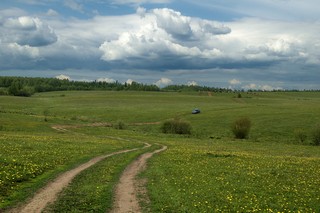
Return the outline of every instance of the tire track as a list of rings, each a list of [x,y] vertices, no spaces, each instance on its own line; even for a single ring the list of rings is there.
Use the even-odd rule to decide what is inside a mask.
[[[141,212],[141,208],[138,201],[137,197],[138,191],[136,177],[139,173],[143,171],[146,167],[147,160],[155,154],[163,151],[167,149],[167,146],[162,146],[162,148],[152,152],[142,154],[139,158],[131,163],[124,171],[120,178],[118,185],[116,186],[114,206],[113,210],[111,210],[111,213],[125,213],[132,212],[136,213]]]

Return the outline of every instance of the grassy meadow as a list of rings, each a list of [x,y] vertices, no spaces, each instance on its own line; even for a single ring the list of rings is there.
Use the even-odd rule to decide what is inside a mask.
[[[237,93],[211,93],[139,92],[69,91],[59,92],[38,93],[28,98],[20,97],[0,96],[0,211],[14,206],[23,201],[48,181],[60,173],[76,166],[92,157],[123,149],[143,146],[142,142],[166,144],[168,150],[152,158],[147,169],[140,177],[148,177],[147,188],[151,203],[144,203],[145,211],[156,212],[314,212],[320,211],[320,147],[312,145],[311,131],[320,121],[320,92],[276,92],[242,93],[239,99]],[[138,151],[133,153],[116,156],[105,160],[79,175],[74,181],[62,194],[57,204],[50,207],[52,211],[58,212],[69,211],[68,202],[76,202],[77,211],[89,211],[91,207],[98,212],[104,212],[111,207],[113,187],[122,169],[143,151]],[[180,118],[189,122],[193,128],[190,135],[161,134],[160,123],[173,118]],[[253,124],[248,139],[240,140],[233,137],[230,124],[239,117],[248,117]],[[115,124],[120,121],[125,123],[125,130],[118,130],[111,127],[91,126],[92,123]],[[51,128],[56,125],[78,127],[62,132]],[[195,115],[191,114],[192,108],[200,108],[202,113]],[[297,132],[301,133],[304,137],[298,137]]]

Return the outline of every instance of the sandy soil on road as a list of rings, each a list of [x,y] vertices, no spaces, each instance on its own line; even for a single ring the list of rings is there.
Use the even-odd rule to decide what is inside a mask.
[[[122,175],[116,188],[114,208],[110,213],[125,213],[132,212],[136,213],[141,212],[141,209],[137,197],[138,191],[146,191],[137,188],[138,184],[136,178],[137,175],[146,168],[146,161],[150,158],[155,154],[163,151],[168,148],[164,145],[162,148],[157,150],[153,152],[143,154],[136,160],[129,165],[125,170]]]

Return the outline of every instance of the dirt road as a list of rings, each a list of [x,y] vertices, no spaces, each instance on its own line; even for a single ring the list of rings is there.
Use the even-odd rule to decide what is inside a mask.
[[[37,192],[32,199],[31,199],[24,205],[9,211],[11,213],[40,213],[49,203],[53,203],[56,199],[59,192],[71,182],[73,178],[77,175],[82,171],[90,167],[100,161],[106,158],[110,157],[114,155],[130,152],[137,150],[142,148],[135,148],[133,149],[123,150],[102,156],[96,157],[85,163],[73,169],[62,174],[55,179]],[[150,144],[146,144],[143,148],[150,147]]]
[[[123,173],[117,186],[116,189],[114,208],[110,213],[124,213],[131,212],[137,213],[141,211],[137,197],[138,191],[141,191],[141,189],[137,189],[138,185],[136,180],[136,176],[142,171],[146,168],[146,161],[150,158],[155,154],[163,151],[168,148],[164,145],[162,148],[150,153],[146,153],[142,155],[128,166]]]

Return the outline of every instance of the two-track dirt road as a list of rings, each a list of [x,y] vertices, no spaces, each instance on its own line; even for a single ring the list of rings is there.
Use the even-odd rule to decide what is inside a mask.
[[[52,203],[56,200],[58,195],[74,178],[77,175],[84,170],[92,166],[100,161],[112,156],[125,153],[134,151],[139,149],[146,148],[152,145],[145,143],[145,146],[141,148],[128,149],[115,152],[102,156],[96,157],[85,163],[73,169],[63,173],[54,180],[48,183],[45,187],[41,189],[30,199],[23,205],[8,211],[10,213],[39,213],[43,211],[48,204]],[[165,150],[167,147],[163,146],[162,148],[153,152],[145,153],[143,154],[137,159],[130,164],[123,173],[117,186],[115,198],[115,208],[111,211],[115,213],[122,212],[140,212],[140,207],[137,198],[137,190],[135,186],[135,178],[137,174],[143,170],[146,166],[146,162],[152,155]]]

